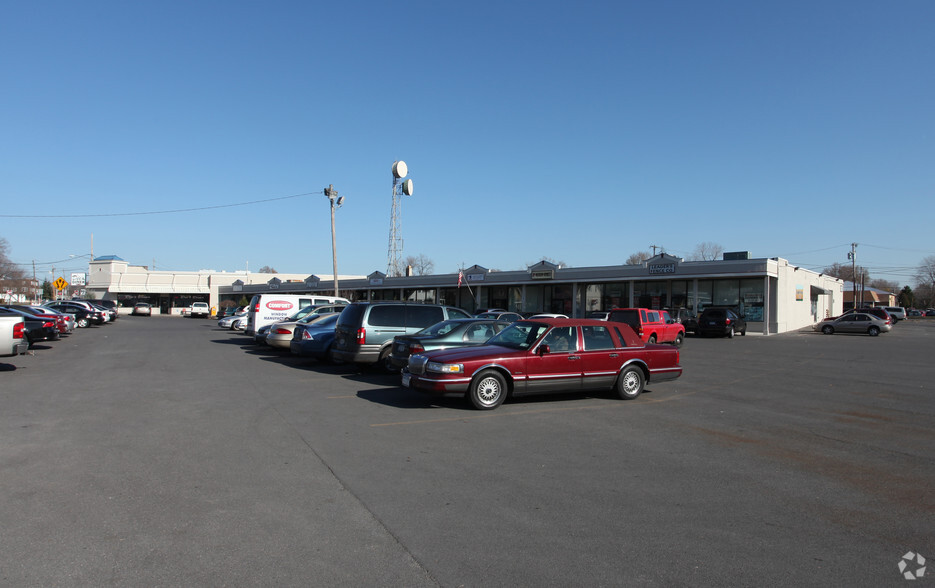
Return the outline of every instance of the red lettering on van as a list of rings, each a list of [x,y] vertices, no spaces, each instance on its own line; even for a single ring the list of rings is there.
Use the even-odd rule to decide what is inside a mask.
[[[290,301],[275,300],[267,303],[266,306],[268,309],[276,311],[284,311],[292,309],[294,305]]]

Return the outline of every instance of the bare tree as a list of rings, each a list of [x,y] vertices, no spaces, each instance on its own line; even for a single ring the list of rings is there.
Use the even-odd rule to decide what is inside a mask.
[[[539,263],[543,261],[553,264],[559,267],[560,269],[570,267],[563,261],[558,261],[552,258],[545,256],[544,255],[541,259],[530,263],[526,263],[526,267],[528,267]],[[526,269],[525,267],[520,269]]]
[[[709,261],[716,260],[723,253],[724,249],[722,245],[712,242],[702,242],[697,245],[689,258],[690,261]]]
[[[888,292],[895,294],[900,293],[900,288],[898,283],[890,281],[883,279],[874,279],[869,282],[870,287]]]
[[[418,256],[408,256],[405,260],[405,265],[412,267],[414,275],[431,275],[434,271],[434,262],[425,255],[420,253]]]
[[[258,273],[275,274],[280,272],[269,266],[262,266],[258,271]]]
[[[845,281],[855,283],[861,283],[861,281],[870,279],[869,273],[864,267],[860,266],[855,267],[851,265],[836,262],[830,266],[824,268],[821,273],[844,280]],[[855,281],[855,268],[857,278]]]
[[[650,259],[651,255],[648,251],[640,251],[630,255],[625,262],[625,265],[638,265],[647,260]]]
[[[928,256],[922,260],[916,271],[915,278],[917,282],[916,295],[916,300],[927,306],[935,306],[935,256]]]
[[[5,280],[21,280],[24,276],[24,272],[8,258],[9,244],[5,238],[0,238],[0,279]]]

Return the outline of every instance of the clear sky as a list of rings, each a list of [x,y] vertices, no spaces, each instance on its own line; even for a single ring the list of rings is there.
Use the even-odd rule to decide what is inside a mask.
[[[913,269],[935,250],[931,229],[935,171],[935,3],[930,0],[513,2],[89,1],[0,3],[0,232],[12,260],[43,272],[82,269],[66,259],[92,252],[166,270],[256,270],[267,264],[282,273],[331,274],[330,204],[321,191],[331,183],[347,200],[337,212],[338,273],[363,275],[387,269],[394,160],[406,160],[415,191],[400,204],[403,256],[425,254],[442,274],[473,264],[513,271],[546,257],[573,266],[616,265],[654,245],[685,258],[703,241],[816,269],[847,260],[850,243],[858,242],[858,260],[874,277],[912,284]]]

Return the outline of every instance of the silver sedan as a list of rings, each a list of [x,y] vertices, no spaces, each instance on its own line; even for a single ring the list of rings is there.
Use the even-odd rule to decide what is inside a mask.
[[[871,336],[876,336],[883,332],[889,332],[893,326],[885,321],[873,315],[861,313],[851,313],[835,318],[826,319],[814,325],[814,330],[827,334],[842,333],[852,333],[867,334]]]

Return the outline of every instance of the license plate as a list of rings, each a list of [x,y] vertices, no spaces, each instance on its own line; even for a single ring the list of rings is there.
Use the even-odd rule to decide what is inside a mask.
[[[405,387],[410,387],[411,375],[410,373],[404,372],[402,375],[402,386]]]

